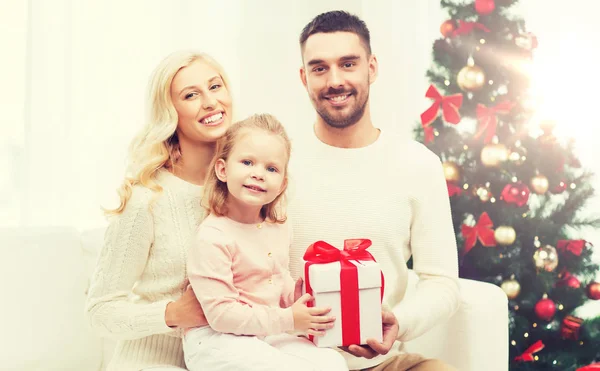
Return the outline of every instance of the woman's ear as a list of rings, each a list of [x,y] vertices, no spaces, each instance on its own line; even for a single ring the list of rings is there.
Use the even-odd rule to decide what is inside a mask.
[[[226,172],[226,161],[220,158],[216,161],[215,166],[215,172],[217,177],[221,182],[225,182],[227,181]]]

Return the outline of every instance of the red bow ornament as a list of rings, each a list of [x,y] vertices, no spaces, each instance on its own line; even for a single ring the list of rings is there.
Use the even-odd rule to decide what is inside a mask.
[[[426,111],[421,114],[421,118],[422,126],[425,127],[431,124],[437,117],[440,107],[442,108],[442,116],[445,121],[449,123],[456,124],[460,123],[460,117],[459,110],[462,105],[463,99],[463,95],[460,93],[448,96],[442,96],[436,88],[432,85],[429,86],[425,96],[434,100],[434,103]]]
[[[587,241],[579,239],[581,240],[559,240],[557,243],[557,249],[564,253],[569,252],[576,256],[580,256],[586,246]]]
[[[458,27],[453,31],[452,36],[456,36],[471,33],[474,29],[478,29],[483,31],[486,32],[490,32],[490,30],[482,24],[477,22],[466,22],[462,20],[458,20]]]
[[[473,228],[463,223],[461,227],[461,232],[465,240],[464,245],[463,254],[467,254],[475,245],[478,239],[483,246],[490,247],[496,246],[496,240],[494,235],[493,224],[487,212],[483,212],[480,217],[477,223]]]
[[[481,104],[477,104],[476,113],[479,123],[478,129],[474,136],[476,140],[485,133],[484,143],[489,143],[495,135],[498,121],[497,116],[499,114],[508,114],[514,105],[509,102],[503,102],[493,107],[487,107]]]
[[[534,359],[533,354],[538,352],[542,350],[545,346],[541,340],[538,340],[538,341],[528,348],[527,348],[525,352],[519,356],[515,357],[514,361],[530,362],[534,361]]]
[[[460,195],[462,193],[463,189],[460,187],[450,182],[447,182],[447,186],[449,197],[452,197],[456,195]]]
[[[379,269],[373,257],[366,249],[372,244],[369,239],[349,239],[344,241],[344,249],[341,250],[323,241],[317,241],[309,246],[304,255],[305,264],[304,277],[306,292],[311,295],[315,294],[315,305],[319,306],[317,294],[322,291],[329,294],[333,291],[339,291],[340,295],[341,329],[341,341],[334,339],[335,333],[331,332],[318,339],[319,346],[333,346],[337,345],[346,346],[354,344],[364,344],[367,337],[375,337],[371,334],[361,334],[361,313],[360,290],[366,286],[379,289],[378,296],[379,305],[383,299],[384,287],[384,281],[383,274]],[[319,270],[308,269],[314,264],[323,265],[331,263],[339,263],[331,267],[331,271],[339,271],[339,276],[326,281],[316,282],[311,275]],[[377,316],[375,321],[380,325],[381,311],[364,314]],[[381,327],[375,330],[381,339]],[[322,266],[322,272],[330,267]],[[316,286],[327,286],[326,290]],[[313,336],[308,336],[311,341],[315,340]],[[378,282],[369,284],[375,278]],[[362,274],[359,287],[359,274]],[[373,269],[377,269],[375,277]],[[310,301],[309,306],[314,305]]]

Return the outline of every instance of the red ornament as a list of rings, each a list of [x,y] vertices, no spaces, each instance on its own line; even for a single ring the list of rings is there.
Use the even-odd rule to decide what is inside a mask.
[[[600,300],[600,283],[596,282],[591,282],[587,287],[587,292],[588,298],[592,299],[593,300]]]
[[[582,252],[588,244],[588,242],[584,240],[580,239],[581,240],[561,240],[557,241],[557,248],[560,252],[564,253],[568,253],[567,252],[576,256],[581,256]]]
[[[452,197],[456,195],[460,195],[462,193],[463,189],[460,187],[452,183],[448,182],[447,181],[447,186],[449,197]]]
[[[475,10],[481,15],[487,15],[493,12],[495,8],[495,4],[494,0],[475,0]]]
[[[563,192],[567,189],[567,186],[566,181],[562,180],[556,185],[550,189],[550,192],[554,194],[559,194]]]
[[[451,37],[456,29],[456,23],[452,20],[447,20],[441,24],[440,29],[440,33],[445,37]]]
[[[516,206],[521,207],[527,204],[529,198],[530,192],[529,188],[521,182],[516,182],[518,183],[507,184],[504,188],[501,194],[500,198],[507,203],[511,204],[515,204]]]
[[[524,353],[518,356],[513,360],[520,362],[530,362],[534,361],[534,356],[532,355],[544,349],[545,345],[541,340],[537,340],[534,344],[527,348]]]
[[[537,302],[534,308],[535,313],[540,320],[548,321],[552,320],[556,312],[556,305],[552,300],[547,298],[543,298]]]
[[[575,371],[600,371],[600,363],[594,363],[589,365],[579,368]]]
[[[559,280],[556,284],[557,287],[566,287],[564,286],[571,288],[576,289],[580,288],[581,284],[579,280],[574,276],[573,276],[568,272],[567,272],[560,281]]]
[[[583,320],[574,316],[568,315],[562,321],[560,330],[561,336],[564,339],[578,340],[579,336],[580,328],[583,322]]]

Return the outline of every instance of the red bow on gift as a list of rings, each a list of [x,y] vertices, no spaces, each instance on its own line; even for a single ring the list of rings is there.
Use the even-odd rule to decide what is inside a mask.
[[[458,20],[458,27],[453,31],[452,36],[456,36],[465,34],[469,34],[471,32],[475,29],[477,29],[481,30],[485,32],[490,32],[490,30],[482,24],[477,22],[466,22],[462,20]]]
[[[525,352],[519,356],[515,357],[514,361],[518,361],[529,362],[534,361],[534,359],[533,354],[538,352],[542,350],[545,346],[541,340],[538,340],[538,341],[528,348],[527,348]]]
[[[421,115],[422,126],[425,127],[431,124],[435,119],[437,117],[440,106],[442,107],[442,115],[445,121],[449,123],[456,124],[460,123],[460,117],[459,110],[463,101],[463,96],[461,93],[443,97],[433,85],[430,85],[426,93],[426,97],[429,98],[434,99],[434,103],[424,112]]]
[[[475,245],[478,238],[483,246],[489,247],[496,246],[496,240],[494,235],[493,224],[487,212],[481,213],[481,215],[476,225],[473,228],[464,224],[461,227],[461,232],[465,240],[463,254],[467,254]]]
[[[485,143],[489,143],[496,133],[497,121],[497,114],[508,114],[514,105],[509,102],[503,102],[493,107],[487,107],[481,104],[477,104],[476,113],[479,123],[478,129],[474,136],[477,140],[482,134],[486,133],[484,140]]]
[[[325,264],[339,261],[341,266],[340,278],[341,286],[342,341],[344,346],[360,343],[360,325],[358,271],[356,266],[349,261],[352,260],[375,261],[374,257],[366,250],[371,244],[371,240],[365,239],[349,239],[344,241],[344,249],[341,250],[323,241],[318,241],[310,245],[307,249],[303,257],[306,262],[305,267],[305,278],[306,292],[312,295],[312,289],[310,285],[310,278],[308,272],[310,265],[315,264]],[[381,273],[381,299],[383,299],[384,287],[384,280],[383,273]],[[312,334],[309,339],[313,339]]]
[[[562,252],[569,252],[577,256],[581,255],[587,243],[587,241],[579,239],[581,240],[559,240],[557,243],[557,249]]]
[[[595,363],[587,366],[581,367],[583,368],[579,368],[575,371],[595,371],[600,370],[600,363]]]

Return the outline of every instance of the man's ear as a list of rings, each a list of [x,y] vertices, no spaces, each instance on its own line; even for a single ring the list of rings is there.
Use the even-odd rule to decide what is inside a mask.
[[[369,58],[369,75],[371,85],[377,78],[378,74],[378,62],[376,57],[373,53]]]
[[[227,181],[226,172],[226,162],[222,159],[218,159],[215,164],[215,172],[217,177],[221,182],[225,182]]]
[[[304,67],[301,67],[299,71],[301,80],[305,88],[307,88],[307,85],[306,72]]]

